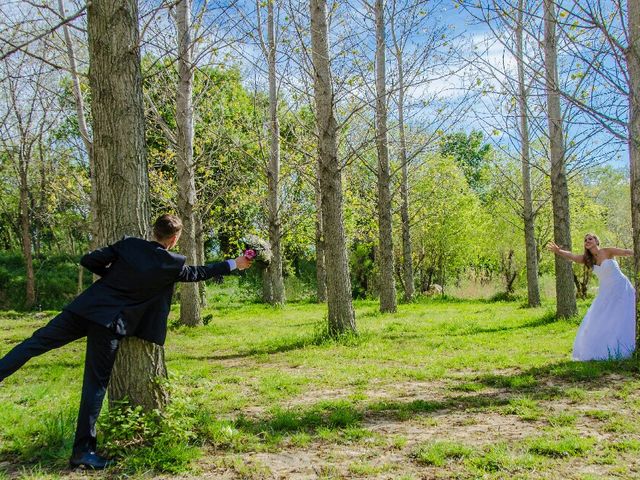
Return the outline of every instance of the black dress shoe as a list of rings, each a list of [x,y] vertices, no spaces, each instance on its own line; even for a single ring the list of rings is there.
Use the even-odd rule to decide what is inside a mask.
[[[74,454],[70,460],[70,464],[72,468],[81,467],[89,469],[100,470],[112,466],[115,462],[111,460],[105,458],[98,455],[94,452],[82,452],[84,453]]]

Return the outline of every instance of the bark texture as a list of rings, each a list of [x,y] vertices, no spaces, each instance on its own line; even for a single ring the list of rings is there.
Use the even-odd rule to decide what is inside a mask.
[[[278,106],[276,64],[276,43],[274,9],[274,0],[268,0],[267,5],[267,52],[269,95],[269,121],[270,143],[270,157],[267,171],[268,183],[268,211],[269,237],[272,253],[272,260],[267,270],[267,277],[269,285],[269,291],[264,292],[265,301],[272,305],[282,305],[285,301],[285,294],[282,265],[280,202],[280,130],[278,118]]]
[[[167,391],[161,382],[168,377],[164,355],[164,349],[153,344],[133,337],[122,339],[114,367],[114,373],[111,378],[109,386],[109,399],[111,404],[117,400],[127,399],[133,405],[142,405],[145,410],[161,409],[170,401]]]
[[[326,269],[325,254],[324,236],[322,220],[322,201],[319,178],[319,162],[318,165],[318,178],[315,184],[316,213],[315,232],[316,258],[317,303],[323,303],[327,301]]]
[[[124,235],[148,237],[150,208],[148,176],[145,143],[144,116],[140,62],[137,1],[132,0],[117,2],[95,1],[88,4],[88,31],[94,143],[93,147],[96,183],[96,217],[98,221],[98,244],[104,245],[117,241]],[[129,338],[121,345],[109,388],[110,403],[126,399],[133,405],[139,405],[146,409],[163,408],[168,398],[162,380],[166,378],[163,348],[135,338]]]
[[[528,296],[528,307],[536,307],[540,305],[540,299],[538,279],[538,273],[537,248],[535,236],[535,220],[532,197],[531,185],[530,146],[528,125],[527,91],[525,82],[524,67],[523,22],[523,0],[519,0],[516,30],[516,56],[518,76],[518,86],[519,90],[518,99],[520,126],[522,182],[523,196],[523,214],[526,260],[526,265]]]
[[[570,230],[570,216],[563,133],[557,67],[557,47],[555,5],[553,0],[544,0],[544,41],[545,63],[545,78],[547,101],[547,110],[549,130],[549,147],[551,163],[551,181],[554,230],[554,242],[564,249],[571,250],[572,246]],[[571,262],[555,255],[557,318],[564,318],[571,317],[577,313],[576,296]]]
[[[319,165],[319,176],[322,199],[322,220],[325,243],[325,257],[327,261],[328,332],[332,335],[356,331],[355,316],[352,303],[350,278],[343,219],[342,171],[337,152],[337,124],[334,113],[334,100],[329,55],[326,0],[310,0],[312,59],[314,78],[314,91],[317,122]]]
[[[183,223],[183,230],[179,242],[180,252],[187,257],[187,264],[196,265],[198,260],[196,234],[196,214],[195,210],[196,202],[195,169],[193,150],[193,72],[191,54],[192,45],[191,32],[191,0],[180,0],[176,6],[176,22],[178,38],[178,81],[176,101],[176,156],[178,187],[177,208]],[[180,321],[183,325],[194,326],[202,325],[199,283],[188,282],[180,285]]]
[[[391,178],[389,160],[387,126],[386,59],[386,39],[383,0],[376,0],[375,5],[376,31],[376,140],[378,159],[378,212],[379,246],[378,258],[380,273],[380,312],[395,312],[397,308],[396,296],[392,225],[391,190],[390,186]]]

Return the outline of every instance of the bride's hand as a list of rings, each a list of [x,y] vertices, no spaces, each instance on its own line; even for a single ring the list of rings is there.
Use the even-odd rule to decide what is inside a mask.
[[[547,244],[547,249],[552,252],[554,253],[558,253],[560,251],[560,247],[552,241]]]

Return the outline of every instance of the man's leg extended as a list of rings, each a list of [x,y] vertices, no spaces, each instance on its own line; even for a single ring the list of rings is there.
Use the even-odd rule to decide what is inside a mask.
[[[83,453],[96,451],[96,424],[102,405],[117,352],[120,336],[109,329],[97,324],[90,323],[87,335],[87,347],[81,399],[76,434],[73,449],[73,458],[76,458]]]
[[[0,382],[16,371],[21,367],[30,359],[53,349],[58,348],[67,344],[86,335],[87,331],[88,322],[82,318],[70,312],[63,311],[51,320],[48,324],[34,332],[32,336],[16,346],[3,357],[0,360]]]

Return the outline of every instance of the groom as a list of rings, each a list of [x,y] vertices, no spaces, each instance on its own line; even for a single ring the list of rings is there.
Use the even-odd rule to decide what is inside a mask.
[[[87,344],[82,391],[76,432],[70,464],[74,467],[81,466],[100,470],[109,465],[110,461],[96,454],[96,423],[106,391],[120,340],[126,336],[134,336],[162,346],[166,338],[167,322],[175,282],[195,282],[230,273],[234,269],[244,270],[251,265],[251,261],[243,256],[232,260],[200,266],[185,266],[186,257],[169,251],[177,244],[182,230],[182,221],[174,215],[161,215],[153,226],[154,242],[128,236],[112,245],[87,253],[79,262],[87,269],[101,277],[67,306],[47,324],[0,359],[0,383],[32,358],[86,336]]]

